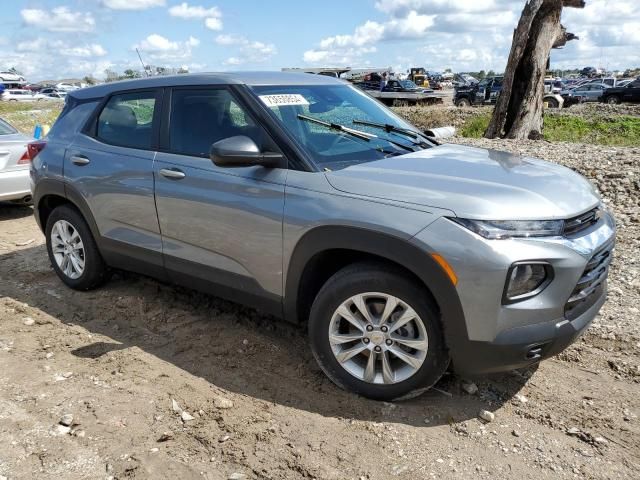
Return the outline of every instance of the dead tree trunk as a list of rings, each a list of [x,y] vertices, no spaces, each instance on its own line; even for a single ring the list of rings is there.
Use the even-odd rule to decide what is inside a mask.
[[[502,90],[499,96],[489,125],[485,134],[486,138],[538,139],[542,137],[544,80],[551,49],[560,47],[576,37],[566,31],[560,23],[560,19],[563,7],[584,8],[584,0],[527,0],[518,25],[514,33],[512,45],[505,73]]]

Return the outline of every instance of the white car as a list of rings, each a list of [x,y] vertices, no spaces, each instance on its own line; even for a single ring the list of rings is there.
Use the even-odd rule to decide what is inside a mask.
[[[16,89],[6,89],[2,94],[1,99],[5,101],[35,101],[32,93],[30,90]]]
[[[46,94],[39,92],[37,92],[32,95],[33,99],[33,100],[40,101],[44,100],[51,101],[64,101],[65,96],[66,96],[66,92],[65,91],[65,95],[62,95],[61,94],[57,92],[53,92],[48,94]]]
[[[0,118],[0,201],[12,201],[17,203],[26,204],[31,203],[30,179],[29,171],[31,162],[31,157],[28,150],[28,143],[34,141],[34,139],[18,132],[15,128],[5,121]]]
[[[66,83],[60,83],[56,84],[57,91],[63,91],[67,92],[75,90],[79,89],[78,88],[78,87],[74,85]]]
[[[54,88],[48,87],[39,91],[38,94],[44,95],[49,97],[58,98],[65,98],[67,94],[67,92],[62,90],[58,90]]]
[[[0,82],[5,82],[9,83],[14,82],[24,82],[25,80],[23,76],[10,72],[6,71],[2,71],[1,73],[0,71]]]

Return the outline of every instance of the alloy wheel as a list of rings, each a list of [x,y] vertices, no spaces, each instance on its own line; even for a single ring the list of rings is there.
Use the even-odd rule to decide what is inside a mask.
[[[82,276],[85,268],[85,252],[83,242],[76,228],[70,223],[64,220],[58,220],[53,226],[50,236],[52,253],[55,261],[60,270],[69,278],[75,280]]]
[[[337,308],[332,317],[329,328],[329,340],[333,354],[340,365],[354,377],[365,382],[375,384],[394,384],[404,381],[416,373],[422,366],[426,358],[429,344],[427,332],[424,322],[413,308],[401,299],[388,294],[376,292],[367,292],[350,297]]]

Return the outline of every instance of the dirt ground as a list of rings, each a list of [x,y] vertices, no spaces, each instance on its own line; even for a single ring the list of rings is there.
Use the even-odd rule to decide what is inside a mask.
[[[638,198],[639,184],[633,183],[618,202],[620,177],[612,176],[603,193],[622,220],[607,304],[588,333],[560,356],[543,362],[538,369],[475,379],[479,392],[468,395],[457,377],[448,374],[433,390],[414,400],[392,404],[370,401],[336,389],[318,370],[308,348],[304,332],[247,308],[131,274],[117,273],[105,287],[87,294],[69,290],[57,279],[47,259],[43,239],[29,208],[0,205],[0,479],[327,479],[518,478],[636,479],[640,477],[640,346],[638,300],[640,296]],[[638,179],[638,150],[608,153],[608,170]],[[495,419],[487,424],[477,417],[482,408],[495,413]],[[582,171],[598,182],[602,171]],[[504,148],[531,150],[535,147],[504,144]]]

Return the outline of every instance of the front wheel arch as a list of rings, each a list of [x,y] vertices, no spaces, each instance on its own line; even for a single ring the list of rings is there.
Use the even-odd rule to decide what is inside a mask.
[[[426,295],[430,295],[434,304],[438,309],[443,325],[447,345],[455,344],[458,338],[468,338],[463,310],[456,288],[442,268],[431,256],[428,252],[405,239],[385,233],[356,227],[338,226],[324,226],[310,230],[299,240],[291,256],[287,271],[283,309],[285,320],[295,323],[306,323],[315,296],[323,284],[318,286],[312,281],[319,265],[324,265],[323,260],[337,258],[335,269],[325,280],[340,269],[357,261],[374,259],[402,269],[419,282]]]

